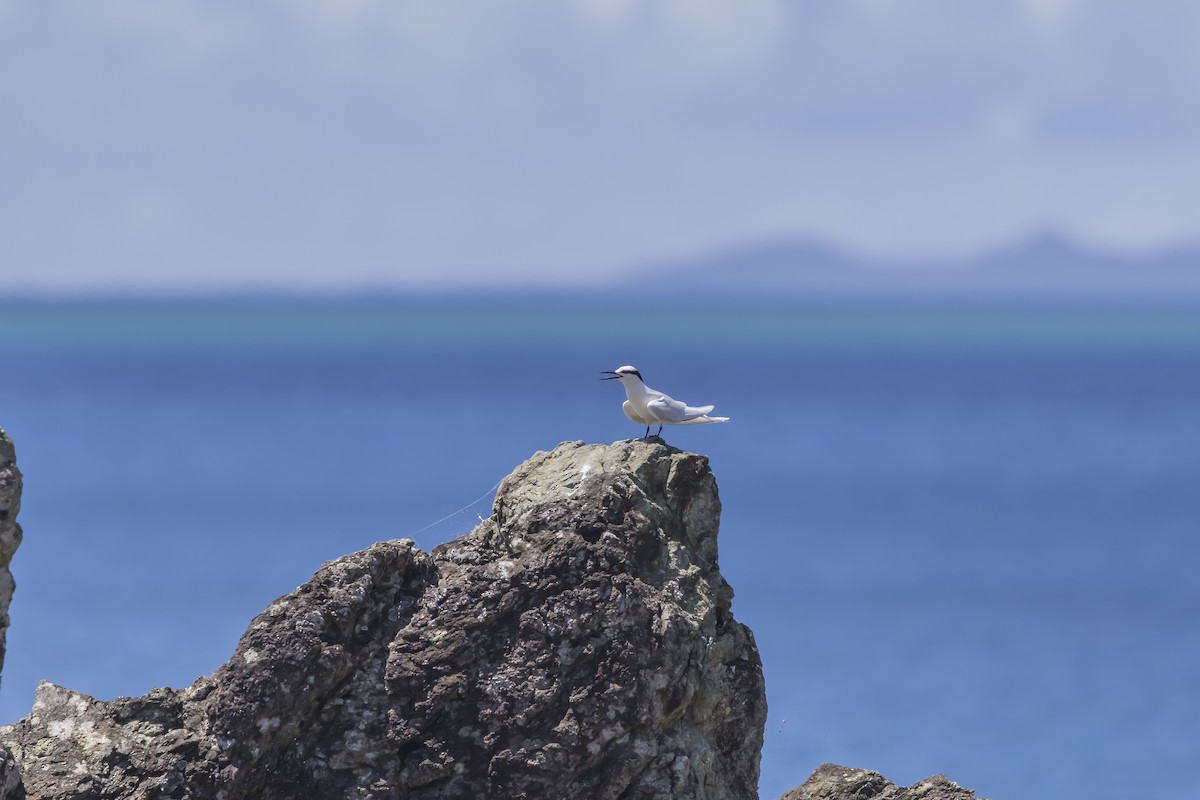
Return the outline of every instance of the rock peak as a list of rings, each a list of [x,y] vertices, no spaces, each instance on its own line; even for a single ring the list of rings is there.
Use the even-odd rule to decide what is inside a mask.
[[[424,554],[410,540],[385,541],[322,566],[308,583],[274,602],[251,623],[228,664],[184,690],[158,689],[143,697],[100,701],[44,683],[31,716],[0,730],[0,741],[13,751],[29,798],[403,798],[422,799],[574,797],[615,800],[754,798],[766,708],[761,666],[751,633],[730,615],[732,591],[717,569],[717,537],[720,503],[708,460],[652,440],[603,445],[570,442],[531,457],[500,484],[492,516],[467,534]]]
[[[802,785],[786,793],[780,800],[985,800],[976,797],[974,792],[957,784],[940,774],[929,777],[909,787],[899,787],[876,772],[826,763],[818,767]]]

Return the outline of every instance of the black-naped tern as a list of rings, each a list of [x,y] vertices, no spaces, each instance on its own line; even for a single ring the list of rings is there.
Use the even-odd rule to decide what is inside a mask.
[[[625,388],[627,398],[622,407],[626,416],[636,423],[647,426],[643,438],[650,437],[650,427],[657,424],[659,428],[656,436],[661,434],[664,425],[685,425],[724,422],[730,418],[707,416],[714,409],[713,405],[692,407],[665,394],[646,386],[639,371],[635,367],[627,365],[614,370],[601,373],[608,376],[600,380],[619,380]]]

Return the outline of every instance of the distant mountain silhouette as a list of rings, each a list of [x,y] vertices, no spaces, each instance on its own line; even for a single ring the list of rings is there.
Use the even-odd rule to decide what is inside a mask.
[[[962,260],[925,263],[864,259],[815,242],[783,242],[731,250],[711,256],[641,270],[636,280],[628,281],[628,290],[643,292],[670,292],[673,296],[796,297],[960,298],[1153,298],[1200,297],[1200,247],[1179,249],[1148,255],[1135,255],[1086,249],[1058,235],[1046,234],[1003,248]]]

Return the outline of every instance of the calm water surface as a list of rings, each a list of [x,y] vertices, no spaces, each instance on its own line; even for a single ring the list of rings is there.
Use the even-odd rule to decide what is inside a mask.
[[[906,784],[940,771],[992,798],[1200,796],[1200,630],[1200,315],[1190,308],[668,307],[550,302],[210,301],[0,304],[0,423],[15,440],[27,483],[21,517],[27,537],[12,566],[18,582],[0,710],[4,722],[28,714],[37,680],[44,678],[103,698],[186,684],[223,662],[251,617],[326,561],[385,538],[412,536],[426,549],[470,529],[490,509],[490,487],[533,452],[574,438],[605,443],[640,433],[620,414],[621,388],[597,381],[599,371],[633,362],[653,385],[733,417],[731,424],[668,430],[671,444],[710,455],[724,504],[721,568],[737,592],[733,612],[754,629],[765,662],[770,708],[761,795],[775,799],[823,760],[868,767]]]

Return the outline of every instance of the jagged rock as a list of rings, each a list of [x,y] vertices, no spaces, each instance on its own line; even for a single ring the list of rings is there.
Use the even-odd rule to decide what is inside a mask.
[[[10,621],[8,610],[16,586],[10,570],[10,562],[22,539],[22,530],[16,519],[19,512],[22,486],[22,475],[16,465],[14,445],[5,432],[0,428],[0,670],[2,670],[6,652],[6,635]]]
[[[962,787],[940,774],[925,779],[908,788],[898,787],[878,773],[862,769],[857,769],[826,763],[817,768],[802,785],[786,793],[780,800],[976,800],[974,792]]]
[[[407,540],[383,542],[323,566],[309,582],[275,602],[252,622],[228,664],[184,690],[158,689],[143,697],[104,702],[46,683],[39,688],[31,715],[0,732],[18,762],[28,798],[407,799],[537,798],[742,800],[755,797],[766,707],[760,661],[751,633],[730,615],[732,591],[717,569],[718,494],[706,459],[650,441],[603,446],[568,443],[529,459],[501,484],[491,517],[469,534],[425,554]]]

